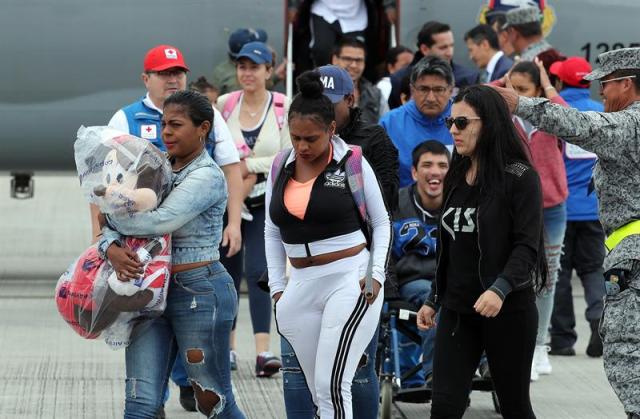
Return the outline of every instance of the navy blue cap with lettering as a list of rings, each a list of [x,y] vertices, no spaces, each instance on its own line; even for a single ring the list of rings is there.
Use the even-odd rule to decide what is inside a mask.
[[[338,103],[343,100],[345,95],[353,94],[354,89],[353,82],[348,72],[342,68],[334,65],[327,65],[318,68],[324,88],[323,93],[326,96],[334,103]]]
[[[243,46],[238,54],[236,59],[238,60],[241,58],[245,57],[257,64],[271,64],[273,60],[273,56],[271,51],[265,43],[261,42],[249,42]]]

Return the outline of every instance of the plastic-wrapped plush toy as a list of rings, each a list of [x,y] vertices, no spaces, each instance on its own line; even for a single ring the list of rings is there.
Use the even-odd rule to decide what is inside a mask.
[[[166,297],[170,272],[170,235],[151,238],[125,237],[123,245],[135,251],[144,266],[144,274],[135,281],[123,282],[118,280],[112,266],[100,257],[96,245],[90,246],[69,268],[59,279],[56,289],[56,303],[62,316],[78,334],[91,340],[102,335],[112,348],[126,347],[133,336],[147,320],[161,315],[166,305]],[[121,216],[155,209],[169,190],[171,179],[171,168],[163,154],[148,141],[105,127],[81,128],[78,132],[78,139],[75,144],[75,155],[81,186],[89,201],[97,205],[103,213]]]

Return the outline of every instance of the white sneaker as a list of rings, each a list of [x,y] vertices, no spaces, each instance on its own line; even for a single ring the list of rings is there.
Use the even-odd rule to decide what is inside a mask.
[[[250,212],[246,205],[243,203],[241,211],[241,219],[248,221],[253,221],[253,216]]]
[[[531,373],[530,377],[530,381],[533,382],[538,381],[539,377],[538,370],[537,372],[535,361],[535,356],[534,359],[532,362]]]
[[[539,375],[548,375],[552,373],[552,367],[549,360],[548,353],[551,347],[544,345],[537,345],[535,348],[534,356],[533,360],[536,370]]]

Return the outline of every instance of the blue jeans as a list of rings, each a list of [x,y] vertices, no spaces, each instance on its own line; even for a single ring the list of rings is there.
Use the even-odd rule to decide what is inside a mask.
[[[409,326],[419,334],[422,339],[421,347],[401,333],[399,334],[400,354],[399,352],[401,373],[404,373],[412,368],[420,362],[420,357],[422,354],[422,370],[402,382],[402,388],[420,385],[424,385],[426,377],[432,373],[433,367],[433,355],[435,339],[435,329],[431,329],[426,331],[419,331],[414,322],[410,322]],[[432,282],[425,279],[419,279],[401,285],[399,289],[399,293],[404,300],[413,304],[419,309],[431,292]]]
[[[310,392],[296,356],[291,346],[286,339],[281,338],[281,348],[283,383],[284,396],[287,419],[315,419],[315,409]],[[375,369],[375,355],[377,347],[378,333],[377,331],[366,350],[366,362],[356,370],[352,385],[352,407],[354,419],[374,419],[378,418],[379,388],[378,378]]]
[[[227,248],[220,247],[221,262],[227,269],[234,281],[237,293],[239,293],[240,283],[244,273],[247,279],[249,295],[249,305],[254,334],[259,333],[269,333],[271,321],[271,300],[269,294],[260,289],[256,284],[266,269],[266,262],[264,246],[264,227],[265,207],[250,210],[255,219],[251,222],[243,221],[241,226],[242,230],[243,246],[239,252],[230,258],[226,257]],[[178,354],[171,373],[171,379],[179,386],[189,386],[187,375],[182,354]],[[245,253],[251,255],[251,262],[246,261]],[[167,387],[165,401],[169,399],[169,391]],[[233,328],[235,331],[236,319],[234,319]]]
[[[208,417],[231,419],[245,419],[238,407],[233,396],[230,377],[229,340],[230,331],[237,308],[237,297],[232,280],[220,262],[213,262],[207,266],[172,275],[167,301],[167,306],[163,316],[156,319],[136,338],[126,350],[126,387],[125,418],[154,418],[163,401],[164,391],[177,351],[190,361],[185,364],[190,383],[207,393],[214,392],[220,399]]]
[[[261,333],[270,333],[272,307],[270,295],[258,287],[258,281],[265,272],[267,268],[265,253],[264,231],[265,215],[265,207],[251,208],[251,213],[254,218],[250,222],[243,220],[241,226],[243,244],[239,252],[230,258],[225,257],[227,249],[220,248],[221,261],[233,279],[238,293],[242,278],[246,278],[248,291],[250,313],[254,334]]]
[[[560,262],[566,227],[566,205],[563,203],[556,206],[544,209],[543,211],[545,250],[549,277],[545,289],[536,297],[536,304],[538,311],[539,320],[536,341],[536,346],[544,345],[547,341],[547,333],[550,325],[553,308],[556,284],[560,268]]]

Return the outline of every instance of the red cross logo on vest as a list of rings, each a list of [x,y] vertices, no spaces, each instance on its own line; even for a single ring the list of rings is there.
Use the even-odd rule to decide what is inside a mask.
[[[150,124],[152,125],[142,125],[141,128],[140,137],[144,139],[150,139],[152,140],[157,138],[157,128],[155,124]]]

